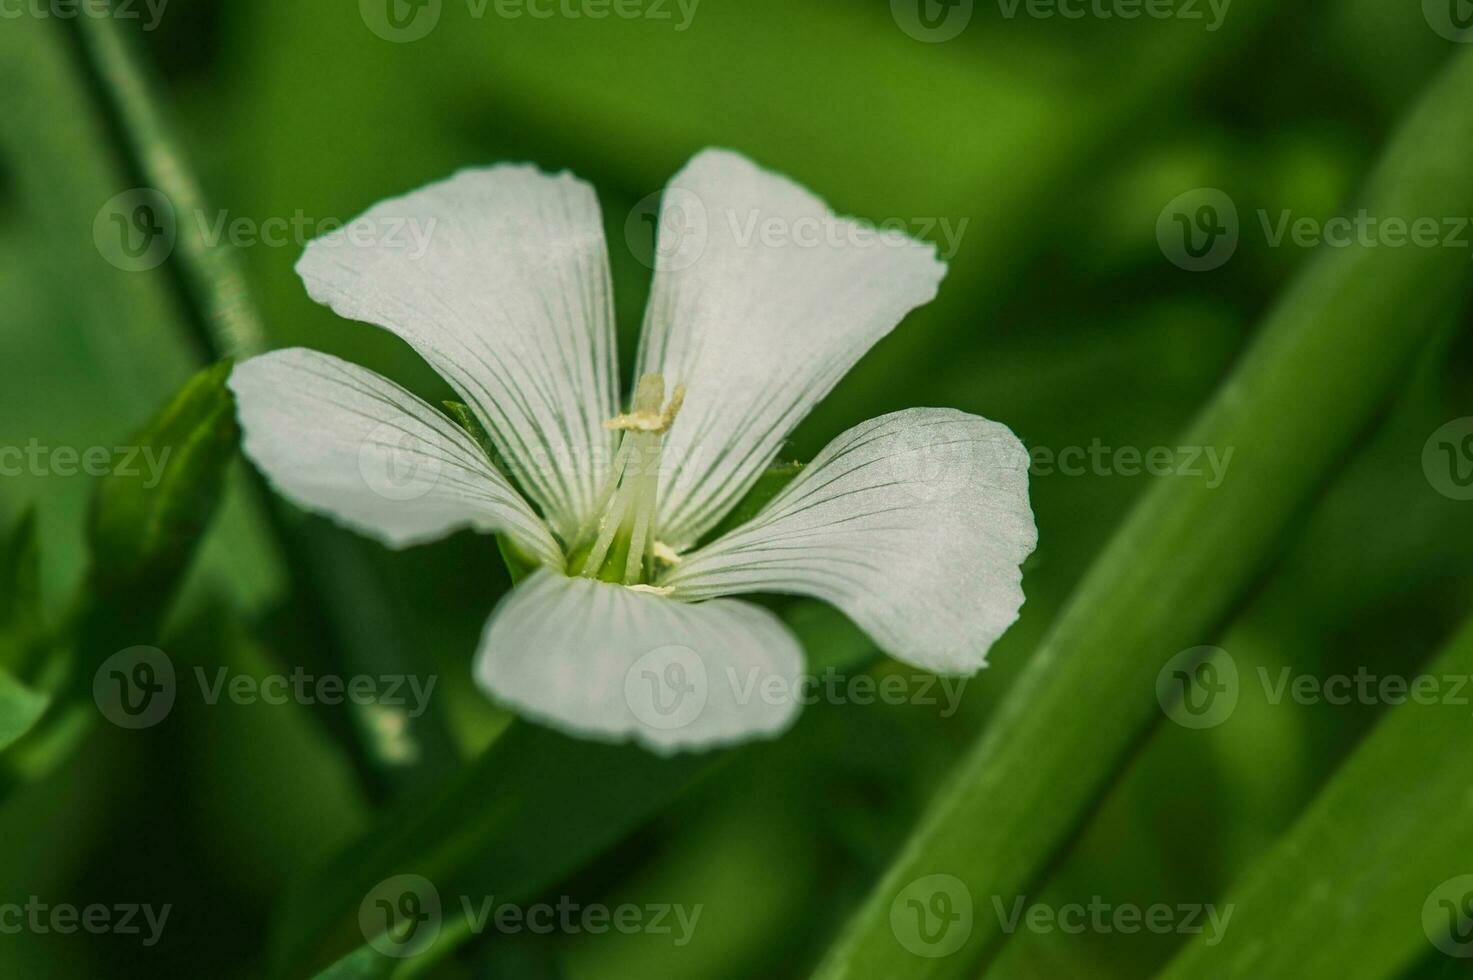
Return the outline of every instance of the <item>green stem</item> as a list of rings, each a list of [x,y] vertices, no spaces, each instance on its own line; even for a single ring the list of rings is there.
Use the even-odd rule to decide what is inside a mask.
[[[1394,391],[1408,363],[1468,278],[1468,253],[1450,248],[1381,249],[1360,245],[1319,253],[1269,317],[1255,343],[1182,443],[1234,452],[1227,476],[1218,488],[1181,478],[1157,482],[1099,558],[977,744],[958,766],[913,835],[817,971],[821,980],[875,977],[939,978],[971,975],[1002,939],[998,918],[984,913],[993,897],[1026,895],[1040,882],[1161,714],[1155,695],[1156,674],[1175,653],[1209,641],[1262,574],[1276,547]],[[1459,56],[1416,107],[1369,182],[1363,200],[1370,213],[1409,219],[1473,214],[1473,112],[1466,95],[1473,86],[1473,52]],[[901,944],[891,914],[907,886],[935,873],[955,876],[969,891],[977,913],[961,947],[943,956],[925,957]]]

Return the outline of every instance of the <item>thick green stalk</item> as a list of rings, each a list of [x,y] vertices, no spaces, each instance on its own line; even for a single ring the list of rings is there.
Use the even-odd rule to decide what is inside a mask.
[[[1467,856],[1473,852],[1473,802],[1465,759],[1469,741],[1469,709],[1462,685],[1473,672],[1473,623],[1467,624],[1434,662],[1410,681],[1405,703],[1393,708],[1288,832],[1256,863],[1218,906],[1232,911],[1231,925],[1209,945],[1205,935],[1196,937],[1162,973],[1162,979],[1293,977],[1300,980],[1401,976],[1415,961],[1428,956],[1450,968],[1473,949],[1464,931],[1473,878]]]
[[[818,971],[822,980],[883,977],[952,977],[972,974],[1002,936],[996,917],[984,914],[994,896],[1009,901],[1036,886],[1160,714],[1155,692],[1157,672],[1177,652],[1208,642],[1259,577],[1279,542],[1390,396],[1410,359],[1469,276],[1468,249],[1357,245],[1318,254],[1266,321],[1257,340],[1182,443],[1235,453],[1221,486],[1177,478],[1156,483],[1100,557],[974,749],[968,754]],[[1462,54],[1432,86],[1407,120],[1366,187],[1362,205],[1382,219],[1473,215],[1473,106],[1473,54]],[[942,936],[956,949],[901,940],[906,916],[924,908],[928,883],[914,884],[929,875],[953,875],[978,910],[968,929]],[[951,894],[953,908],[966,896]]]

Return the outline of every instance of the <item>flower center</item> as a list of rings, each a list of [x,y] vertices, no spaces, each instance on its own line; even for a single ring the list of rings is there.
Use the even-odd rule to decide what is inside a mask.
[[[665,406],[665,381],[659,373],[646,374],[638,381],[632,411],[603,422],[604,428],[623,433],[609,475],[592,512],[599,515],[596,526],[587,528],[580,538],[591,543],[575,551],[568,565],[571,573],[629,586],[645,585],[653,578],[656,544],[653,531],[663,438],[674,422],[685,397],[684,385],[677,385]]]

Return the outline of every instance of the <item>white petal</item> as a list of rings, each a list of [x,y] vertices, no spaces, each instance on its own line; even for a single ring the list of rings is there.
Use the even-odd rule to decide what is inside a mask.
[[[690,605],[661,595],[549,571],[539,571],[505,597],[487,625],[476,665],[476,677],[485,690],[525,715],[574,734],[611,740],[634,740],[662,754],[709,747],[782,732],[798,714],[802,653],[794,637],[772,613],[752,604],[728,599]]]
[[[817,596],[839,607],[891,655],[919,667],[949,673],[970,673],[984,666],[988,649],[1015,621],[1023,601],[1020,565],[1036,544],[1036,531],[1028,499],[1027,452],[1005,426],[951,409],[910,409],[865,422],[838,437],[754,519],[685,559],[660,582],[691,600],[745,592],[778,592]]]
[[[305,509],[324,514],[396,548],[440,538],[460,528],[505,532],[535,558],[561,568],[563,556],[544,523],[492,465],[470,435],[416,396],[371,371],[322,353],[299,348],[274,351],[236,366],[228,383],[236,397],[245,451],[282,495]]]
[[[879,233],[851,220],[835,218],[823,201],[787,179],[762,170],[739,155],[724,150],[699,153],[670,183],[663,196],[657,266],[641,344],[638,375],[659,370],[669,385],[687,384],[686,403],[666,443],[659,534],[668,545],[690,546],[735,504],[775,456],[783,440],[871,346],[893,329],[909,311],[933,299],[946,268],[931,247],[894,232]]]
[[[600,424],[617,412],[616,371],[608,261],[597,199],[590,187],[566,172],[553,177],[523,164],[464,171],[401,198],[381,202],[341,230],[310,243],[297,266],[311,296],[343,316],[383,326],[406,340],[444,376],[483,422],[516,481],[541,508],[555,530],[570,536],[593,504],[601,467],[607,464],[613,437]]]

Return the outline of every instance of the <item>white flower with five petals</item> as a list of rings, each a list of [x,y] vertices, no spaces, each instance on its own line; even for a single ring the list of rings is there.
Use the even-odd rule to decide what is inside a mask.
[[[608,259],[596,194],[577,178],[514,164],[475,169],[375,206],[346,228],[309,244],[297,267],[311,296],[342,316],[384,327],[409,343],[456,391],[484,432],[470,431],[400,386],[361,367],[303,348],[275,351],[241,364],[232,375],[247,454],[285,497],[397,549],[467,529],[498,533],[537,568],[504,598],[487,623],[475,664],[476,678],[491,696],[527,716],[582,736],[635,741],[660,752],[706,747],[781,732],[797,715],[803,661],[797,640],[772,612],[731,595],[777,593],[815,597],[837,606],[891,656],[924,669],[970,675],[1016,618],[1023,601],[1020,566],[1037,541],[1028,497],[1026,452],[1005,426],[952,409],[910,409],[873,419],[837,437],[749,521],[718,536],[710,534],[771,466],[792,429],[874,343],[935,294],[946,269],[930,246],[837,217],[813,194],[729,151],[705,151],[673,178],[664,195],[662,230],[700,210],[699,241],[661,242],[628,409],[621,412]],[[432,228],[428,244],[363,229]],[[412,476],[384,484],[385,465]]]

